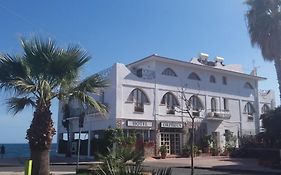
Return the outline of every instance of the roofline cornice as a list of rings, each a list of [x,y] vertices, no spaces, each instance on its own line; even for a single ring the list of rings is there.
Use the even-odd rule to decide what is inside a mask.
[[[257,80],[265,80],[268,78],[257,76],[251,75],[249,74],[232,71],[229,70],[212,67],[205,65],[201,65],[188,62],[171,58],[160,56],[154,54],[141,59],[136,61],[132,63],[125,65],[128,67],[132,67],[140,63],[152,60],[152,61],[154,60],[162,62],[177,64],[183,65],[184,66],[188,66],[205,70],[208,70],[216,72],[223,72],[229,74],[238,76],[242,77],[249,78]]]

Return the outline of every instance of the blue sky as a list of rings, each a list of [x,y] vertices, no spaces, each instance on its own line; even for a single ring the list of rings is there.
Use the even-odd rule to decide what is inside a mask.
[[[83,71],[81,75],[86,76],[110,66],[116,62],[129,63],[155,53],[159,55],[187,61],[201,52],[208,53],[211,60],[216,56],[225,57],[225,64],[241,64],[247,74],[252,70],[254,61],[260,76],[266,76],[268,80],[260,83],[260,89],[275,89],[277,102],[279,105],[276,75],[273,63],[264,62],[258,48],[252,48],[247,31],[244,15],[247,9],[242,0],[214,0],[210,1],[202,0],[121,0],[85,0],[81,1],[65,0],[59,0],[40,1],[36,0],[18,1],[8,1],[0,0],[0,19],[1,23],[0,42],[0,53],[20,54],[19,38],[34,36],[50,37],[56,40],[59,46],[66,46],[70,43],[80,44],[93,58]],[[9,92],[1,93],[0,104],[0,143],[25,143],[25,133],[30,124],[33,114],[31,110],[27,110],[15,116],[8,113],[5,104],[5,99],[9,97]],[[57,123],[57,102],[54,102],[52,109],[54,122]]]

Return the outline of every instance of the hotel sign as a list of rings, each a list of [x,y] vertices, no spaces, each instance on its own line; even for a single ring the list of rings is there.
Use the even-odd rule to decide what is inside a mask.
[[[152,127],[153,123],[150,121],[142,121],[132,120],[128,120],[127,122],[127,126],[132,127]]]
[[[161,128],[183,128],[183,124],[182,123],[170,122],[161,122]]]

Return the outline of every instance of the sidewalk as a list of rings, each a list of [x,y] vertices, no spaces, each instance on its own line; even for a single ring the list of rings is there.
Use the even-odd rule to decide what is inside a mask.
[[[221,156],[206,156],[202,157],[195,157],[194,160],[194,167],[200,169],[224,170],[228,171],[247,172],[255,172],[267,174],[267,173],[276,174],[281,174],[281,170],[273,169],[265,167],[258,165],[257,160],[255,159],[250,159],[232,158]],[[146,159],[143,164],[143,165],[147,166],[158,167],[190,167],[191,165],[190,158],[168,158],[166,159]]]
[[[217,156],[215,157],[209,156],[204,157],[195,157],[194,164],[195,168],[200,169],[207,169],[224,171],[242,172],[257,173],[255,172],[266,174],[281,174],[281,170],[272,169],[265,167],[259,166],[256,159],[243,159],[237,158],[221,157]],[[156,168],[161,167],[184,167],[182,168],[190,167],[190,158],[174,158],[160,159],[146,158],[142,165]],[[24,159],[0,159],[0,169],[1,171],[1,167],[22,166],[24,165]],[[67,158],[60,158],[51,164],[54,165],[68,165],[70,164],[75,165],[75,158],[65,159]],[[13,171],[5,172],[1,172],[0,170],[0,175],[8,174],[15,175],[23,174],[23,172],[11,172]],[[70,174],[74,172],[66,172],[60,171],[62,172],[51,172],[56,175],[63,174]],[[87,161],[80,164],[87,164],[98,163],[92,161]]]

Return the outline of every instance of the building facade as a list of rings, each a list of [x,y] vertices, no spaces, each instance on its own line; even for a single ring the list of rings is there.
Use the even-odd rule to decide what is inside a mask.
[[[93,140],[101,138],[104,130],[108,128],[121,128],[126,136],[135,133],[142,134],[145,143],[153,143],[153,154],[158,154],[158,149],[161,145],[165,145],[168,149],[168,154],[181,154],[184,145],[190,143],[191,121],[189,115],[184,112],[188,108],[192,115],[196,115],[195,124],[195,140],[198,141],[205,135],[212,135],[216,142],[219,148],[223,148],[225,144],[224,133],[231,132],[237,137],[244,135],[254,135],[258,133],[262,130],[260,119],[261,114],[275,107],[275,100],[273,90],[261,91],[258,88],[258,82],[266,79],[257,75],[255,69],[249,74],[244,73],[240,65],[224,65],[224,59],[217,56],[214,60],[210,61],[207,54],[201,54],[196,58],[192,58],[191,61],[182,61],[156,55],[152,55],[127,65],[117,63],[99,74],[108,80],[109,86],[101,92],[99,96],[94,97],[108,106],[109,111],[106,117],[102,117],[93,110],[86,110],[86,116],[84,121],[84,125],[81,129],[83,142],[84,154],[90,156],[93,151]],[[61,147],[62,140],[69,140],[72,144],[73,150],[77,147],[74,141],[77,139],[79,116],[81,109],[76,101],[71,102],[70,118],[65,119],[62,111],[63,102],[60,102],[57,131],[59,147]],[[63,120],[68,120],[70,137],[66,137],[66,130],[62,123]]]

